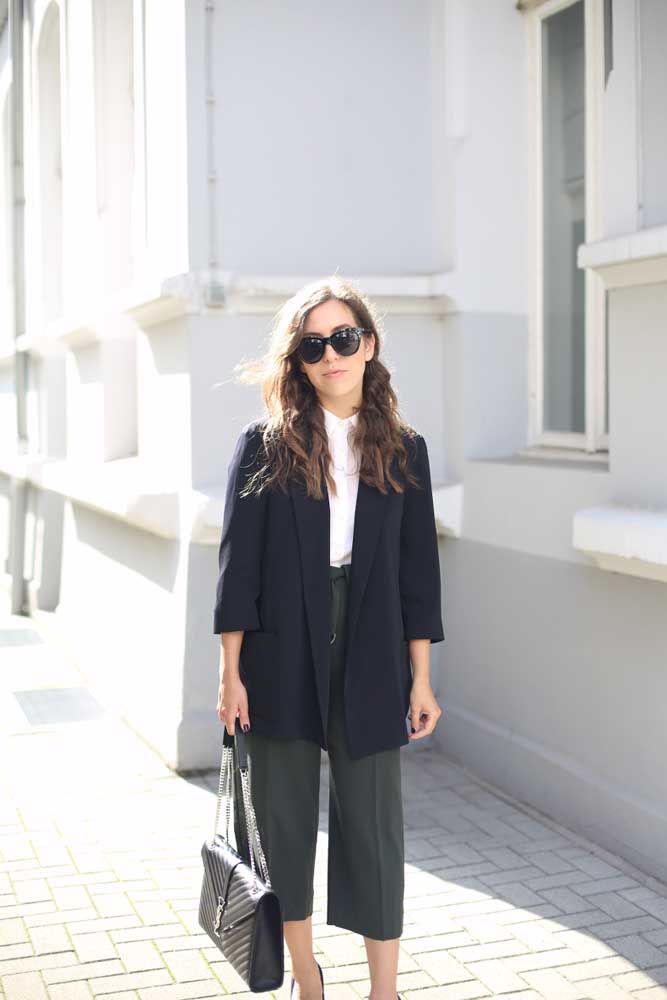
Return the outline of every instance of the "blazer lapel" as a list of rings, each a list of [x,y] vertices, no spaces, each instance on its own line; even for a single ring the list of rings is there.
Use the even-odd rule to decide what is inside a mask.
[[[306,609],[321,716],[326,721],[328,714],[329,650],[331,625],[329,568],[330,562],[330,509],[328,489],[324,480],[325,497],[319,501],[307,496],[304,485],[291,481],[288,487],[293,506],[298,540]],[[355,513],[346,627],[346,649],[348,649],[355,630],[389,495],[367,485],[359,479]]]

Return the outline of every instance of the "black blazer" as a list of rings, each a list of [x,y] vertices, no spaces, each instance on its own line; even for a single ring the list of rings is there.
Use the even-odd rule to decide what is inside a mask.
[[[330,515],[328,491],[320,502],[308,497],[302,484],[291,482],[286,494],[278,487],[242,499],[238,495],[260,460],[262,420],[254,420],[241,430],[228,470],[214,614],[214,633],[244,630],[238,671],[247,689],[251,729],[272,737],[313,740],[325,750],[329,701],[330,611]],[[359,480],[355,514],[345,639],[345,696],[348,751],[353,758],[409,744],[406,719],[412,680],[408,639],[429,638],[432,643],[443,640],[440,569],[428,454],[424,438],[404,436],[413,469],[424,489],[409,486],[402,495],[389,488],[387,495]]]

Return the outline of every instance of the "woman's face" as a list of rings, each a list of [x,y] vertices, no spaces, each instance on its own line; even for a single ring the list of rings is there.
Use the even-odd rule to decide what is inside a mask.
[[[374,356],[375,336],[363,336],[356,354],[348,357],[337,355],[331,344],[326,345],[324,355],[318,363],[310,364],[301,361],[300,366],[314,387],[321,402],[325,407],[335,402],[336,408],[353,406],[360,407],[362,400],[362,385],[366,362]],[[330,299],[313,308],[306,318],[303,334],[327,337],[337,328],[346,326],[359,327],[359,323],[347,304],[336,299]]]

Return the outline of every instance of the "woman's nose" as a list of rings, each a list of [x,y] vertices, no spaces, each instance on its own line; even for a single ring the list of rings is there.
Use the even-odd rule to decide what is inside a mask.
[[[324,358],[328,358],[331,360],[336,360],[339,356],[331,344],[327,344],[325,347]]]

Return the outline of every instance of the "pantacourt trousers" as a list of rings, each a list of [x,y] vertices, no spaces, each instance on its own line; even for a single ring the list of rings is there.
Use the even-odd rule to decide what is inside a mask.
[[[399,747],[352,760],[347,751],[343,717],[344,648],[350,564],[330,567],[331,621],[330,664],[330,704],[327,736],[329,764],[329,835],[328,846],[327,923],[379,940],[400,938],[403,928],[404,872],[404,826]],[[252,731],[252,726],[245,735],[252,800],[272,885],[280,901],[283,920],[303,920],[313,912],[313,887],[319,814],[321,747],[313,741],[277,739]],[[249,863],[247,836],[242,814],[240,779],[235,765],[234,824],[237,848]]]

